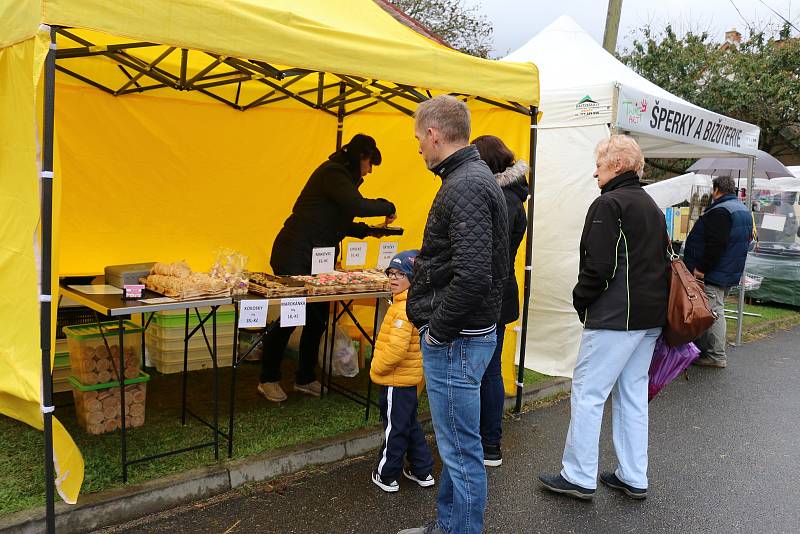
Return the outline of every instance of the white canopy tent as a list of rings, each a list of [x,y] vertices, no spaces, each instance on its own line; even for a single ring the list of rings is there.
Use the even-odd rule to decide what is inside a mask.
[[[711,188],[712,184],[712,176],[702,174],[689,173],[664,180],[645,186],[644,190],[651,196],[658,206],[662,209],[690,201],[695,186]],[[800,192],[800,177],[782,177],[784,178],[765,179],[757,178],[753,181],[753,190],[765,190],[777,192]]]
[[[577,279],[579,241],[587,208],[599,193],[592,175],[594,167],[594,148],[598,142],[615,132],[628,133],[637,139],[647,158],[692,158],[733,155],[755,156],[760,128],[700,108],[675,96],[638,75],[606,51],[570,17],[562,16],[502,61],[531,61],[538,65],[540,73],[542,118],[539,123],[536,171],[532,273],[533,281],[528,323],[525,366],[550,375],[571,376],[577,355],[582,327],[572,306],[571,291]]]

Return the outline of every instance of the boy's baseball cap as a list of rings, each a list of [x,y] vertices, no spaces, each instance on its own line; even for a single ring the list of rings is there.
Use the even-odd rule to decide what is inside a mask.
[[[400,271],[410,278],[413,273],[414,263],[419,251],[420,250],[409,250],[398,253],[394,256],[390,262],[386,270],[387,274],[390,269],[395,269]]]

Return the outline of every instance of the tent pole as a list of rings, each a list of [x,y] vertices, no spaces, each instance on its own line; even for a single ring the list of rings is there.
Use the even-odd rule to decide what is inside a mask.
[[[345,116],[345,106],[343,96],[346,91],[346,85],[343,81],[339,85],[339,89],[340,103],[338,107],[337,114],[337,127],[336,148],[337,152],[342,146],[343,142],[343,124]]]
[[[746,263],[740,282],[740,286],[737,311],[737,331],[735,343],[737,346],[741,345],[743,325],[743,320],[745,300]],[[752,199],[753,181],[755,157],[748,157],[747,180],[747,190],[746,199],[748,211],[752,212]]]
[[[525,360],[527,339],[527,329],[532,276],[533,234],[534,201],[536,166],[536,149],[538,133],[537,123],[538,107],[530,106],[531,119],[530,142],[530,171],[529,194],[527,210],[526,254],[524,280],[524,294],[522,310],[522,320],[520,334],[520,352],[518,365],[517,390],[515,412],[519,413],[521,409],[524,383]],[[504,328],[505,324],[497,326]]]
[[[53,439],[53,426],[52,422],[53,402],[51,363],[51,307],[52,301],[51,278],[52,240],[52,212],[54,125],[55,72],[56,48],[56,26],[50,28],[50,49],[46,58],[44,74],[44,99],[41,174],[41,214],[40,317],[40,334],[42,382],[42,402],[44,441],[44,460],[46,495],[46,532],[50,534],[55,533]]]

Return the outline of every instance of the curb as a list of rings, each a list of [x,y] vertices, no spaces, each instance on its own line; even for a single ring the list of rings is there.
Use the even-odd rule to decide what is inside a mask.
[[[294,473],[313,466],[327,464],[362,455],[379,448],[383,433],[375,427],[367,427],[334,437],[241,459],[225,461],[216,466],[205,467],[142,483],[82,496],[78,505],[69,505],[58,501],[55,507],[57,532],[66,534],[86,532],[126,522],[199,500],[210,498],[247,484],[262,482]],[[39,507],[7,515],[0,519],[0,534],[33,534],[45,531],[45,508]],[[571,391],[571,381],[566,378],[556,378],[533,386],[523,394],[523,405],[561,393]],[[433,431],[429,414],[419,418],[426,433]],[[515,397],[505,399],[505,409],[514,408]]]

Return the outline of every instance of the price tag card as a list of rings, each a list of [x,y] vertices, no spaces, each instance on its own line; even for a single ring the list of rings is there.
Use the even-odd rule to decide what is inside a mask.
[[[240,303],[240,312],[238,326],[240,328],[262,328],[266,326],[267,320],[268,300],[242,300]]]
[[[306,322],[306,297],[282,298],[281,301],[281,314],[280,327],[300,326],[304,326]]]
[[[312,248],[312,269],[311,274],[313,275],[333,272],[335,268],[335,257],[336,255],[334,247],[326,247],[322,248]]]
[[[397,242],[383,242],[382,241],[378,258],[377,268],[382,270],[387,268],[393,257],[397,254],[399,243]]]
[[[366,264],[367,250],[368,247],[367,242],[361,241],[357,241],[348,243],[347,252],[347,260],[346,264],[349,266],[362,266]]]

